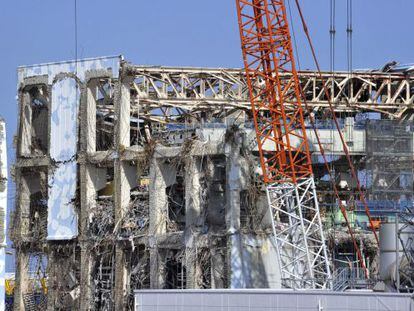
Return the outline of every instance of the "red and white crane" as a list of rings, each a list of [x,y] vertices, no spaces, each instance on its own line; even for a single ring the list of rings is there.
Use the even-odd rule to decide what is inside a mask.
[[[308,141],[306,133],[299,81],[292,47],[292,43],[284,0],[236,0],[244,63],[257,138],[260,161],[273,223],[274,236],[276,240],[283,287],[296,288],[329,288],[331,277],[328,255],[317,198]],[[280,74],[290,74],[290,79],[281,79]],[[285,101],[287,97],[295,100],[288,105]]]
[[[300,85],[292,46],[292,42],[286,8],[284,0],[236,0],[242,51],[260,158],[260,164],[262,169],[272,221],[283,286],[291,288],[332,288],[331,266],[328,258],[328,254],[315,187],[310,151],[305,127],[303,102],[308,107]],[[332,98],[326,84],[322,83],[332,117],[342,143],[352,176],[356,181],[360,202],[364,204],[374,237],[378,244],[378,237],[373,226],[369,210],[345,141],[334,112]],[[331,179],[333,188],[339,207],[346,222],[350,236],[360,264],[368,276],[364,260],[347,215],[347,211],[341,200],[315,126],[314,128],[320,151]],[[322,77],[313,46],[298,0],[295,0],[300,18],[320,77]],[[313,117],[310,113],[310,122],[314,125]],[[291,77],[288,79],[282,78],[282,75]]]

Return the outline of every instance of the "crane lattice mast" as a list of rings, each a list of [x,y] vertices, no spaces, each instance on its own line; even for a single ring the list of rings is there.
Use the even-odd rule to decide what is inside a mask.
[[[277,246],[279,263],[283,286],[290,288],[329,288],[331,277],[329,263],[316,192],[307,137],[305,127],[299,82],[293,52],[290,32],[284,0],[236,0],[243,56],[246,73],[262,171],[267,193],[269,207],[272,214],[273,230]],[[289,109],[284,104],[287,97],[295,101],[289,103]],[[281,79],[280,74],[290,74],[291,79]]]

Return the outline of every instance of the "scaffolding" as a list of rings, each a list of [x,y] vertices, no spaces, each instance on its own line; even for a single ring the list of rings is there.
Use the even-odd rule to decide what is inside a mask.
[[[411,121],[388,120],[371,120],[367,125],[366,131],[367,181],[367,190],[369,200],[377,203],[377,205],[385,207],[391,206],[401,211],[412,208],[413,200],[413,125]]]

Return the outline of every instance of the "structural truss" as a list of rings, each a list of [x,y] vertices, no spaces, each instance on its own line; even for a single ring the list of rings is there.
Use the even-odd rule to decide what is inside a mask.
[[[221,111],[241,110],[250,111],[250,103],[245,72],[240,69],[161,67],[134,66],[130,65],[126,67],[134,80],[132,84],[133,92],[133,108],[140,111],[141,116],[160,118],[195,113],[205,110],[220,112]],[[315,110],[320,110],[329,106],[323,87],[323,81],[328,87],[331,100],[337,112],[360,112],[369,111],[380,112],[395,118],[401,118],[405,112],[413,107],[414,99],[414,78],[398,73],[387,73],[375,71],[369,72],[355,72],[351,74],[344,72],[322,73],[322,79],[314,71],[303,71],[298,73],[299,80],[309,106]],[[290,90],[286,95],[285,102],[287,111],[292,108],[292,94]],[[165,115],[155,117],[153,111],[158,108],[165,110]],[[290,79],[290,73],[280,73],[280,79]]]
[[[282,286],[290,288],[330,288],[330,271],[327,265],[327,252],[325,243],[323,239],[323,230],[319,210],[315,188],[314,179],[312,178],[302,179],[296,184],[287,183],[270,185],[267,189],[268,203],[271,208],[273,217],[273,226],[274,234],[278,243],[278,252],[280,268],[282,272]]]
[[[303,108],[301,102],[300,82],[295,66],[289,28],[284,1],[268,0],[237,0],[239,26],[247,83],[264,180],[267,185],[267,193],[270,212],[273,217],[273,228],[278,250],[279,264],[283,286],[291,288],[327,288],[330,278],[330,269],[314,183],[311,161],[306,133]],[[265,151],[265,144],[274,145],[274,151]],[[298,141],[293,144],[292,139]]]

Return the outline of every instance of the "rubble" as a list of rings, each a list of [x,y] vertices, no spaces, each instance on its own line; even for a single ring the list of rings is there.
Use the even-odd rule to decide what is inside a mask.
[[[183,69],[133,66],[117,58],[80,61],[77,79],[70,77],[55,79],[61,72],[74,71],[73,64],[63,69],[60,64],[40,66],[36,72],[21,67],[19,77],[19,102],[20,114],[15,173],[17,196],[11,235],[17,256],[15,308],[61,310],[69,308],[84,310],[121,310],[132,306],[133,291],[137,289],[160,288],[170,289],[199,288],[282,287],[276,260],[276,249],[272,239],[272,223],[261,178],[257,149],[247,97],[246,83],[240,70],[220,69]],[[321,132],[338,179],[344,180],[347,173],[333,129],[325,124]],[[311,72],[301,76],[311,107],[322,110],[317,116],[322,119],[326,100],[316,96],[321,87]],[[323,178],[328,173],[315,161],[315,168],[325,222],[329,221],[333,195]],[[328,239],[333,256],[348,248],[347,232],[336,218]],[[353,159],[359,163],[366,153],[361,139],[365,131],[354,126],[346,131]],[[338,99],[337,112],[347,111],[352,119],[357,113],[369,111],[369,94],[361,91],[364,95],[345,105]],[[399,101],[387,102],[396,93],[393,86],[386,95],[382,89],[375,96],[379,106],[385,101],[390,115],[399,109]],[[33,254],[41,254],[46,258],[40,274],[31,277],[27,263]],[[71,103],[73,119],[54,106],[53,88],[66,96],[62,103]],[[375,257],[371,239],[363,228],[359,237],[374,268]],[[361,79],[352,87],[357,88],[374,76],[361,73]],[[318,158],[318,149],[313,136],[309,135],[313,156]],[[46,283],[37,287],[28,285],[30,278]],[[49,139],[52,134],[67,140],[58,143]],[[401,84],[400,77],[395,73],[394,86]],[[55,192],[63,180],[68,187]],[[352,202],[352,198],[344,194],[344,201]],[[381,74],[377,82],[379,86],[384,82]],[[41,303],[34,295],[42,294]],[[68,174],[60,174],[60,169],[65,169]],[[338,79],[347,79],[339,74]]]

